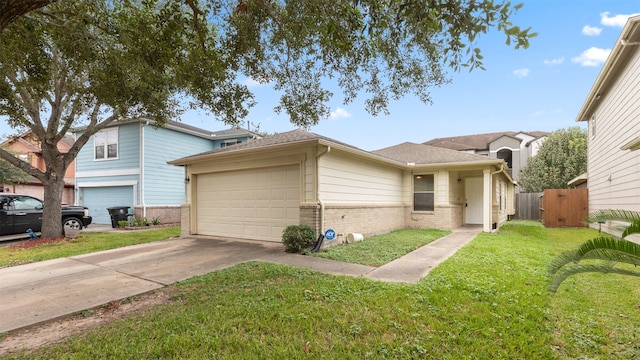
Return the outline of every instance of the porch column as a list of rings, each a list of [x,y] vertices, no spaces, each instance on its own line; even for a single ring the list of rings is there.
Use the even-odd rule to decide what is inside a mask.
[[[484,169],[483,172],[483,232],[491,232],[491,226],[492,204],[492,178],[490,169]]]

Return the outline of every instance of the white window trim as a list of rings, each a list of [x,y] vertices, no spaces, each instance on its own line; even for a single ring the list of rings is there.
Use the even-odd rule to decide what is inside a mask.
[[[412,212],[427,214],[435,213],[436,195],[436,190],[437,188],[436,183],[437,179],[436,178],[436,174],[432,173],[419,173],[417,174],[413,174],[411,179],[412,189]],[[418,176],[433,176],[433,189],[431,192],[427,191],[422,191],[419,193],[433,193],[433,210],[415,210],[415,196],[416,192],[415,187],[415,178]]]
[[[94,143],[93,144],[93,149],[94,161],[108,161],[115,160],[119,159],[119,153],[120,155],[119,146],[119,127],[104,129],[93,135],[93,139]],[[96,146],[95,142],[96,140],[95,136],[99,133],[104,133],[105,139],[104,149],[104,153],[105,157],[103,158],[96,158]],[[115,157],[109,158],[108,155],[108,144],[109,146],[108,137],[109,132],[116,132],[116,140],[115,144],[117,153]]]
[[[238,144],[242,142],[241,140],[236,138],[237,139],[230,139],[224,140],[221,144],[221,148],[222,148],[233,145]]]

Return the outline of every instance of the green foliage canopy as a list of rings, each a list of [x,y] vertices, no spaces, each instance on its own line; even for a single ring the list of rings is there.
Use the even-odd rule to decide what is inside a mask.
[[[26,174],[22,171],[4,160],[0,159],[0,185],[5,184],[12,184],[20,182],[26,180]]]
[[[60,0],[12,2],[18,9],[0,23],[0,115],[16,130],[30,129],[41,142],[46,169],[41,171],[0,150],[0,157],[40,180],[45,185],[45,203],[60,203],[64,172],[93,134],[116,121],[143,116],[152,118],[161,125],[187,108],[203,109],[229,125],[240,125],[254,102],[253,96],[242,82],[244,77],[271,84],[282,94],[275,111],[285,112],[295,126],[306,127],[316,124],[331,113],[327,103],[333,95],[326,87],[325,79],[333,79],[342,90],[346,104],[362,93],[367,93],[366,108],[373,115],[386,111],[389,101],[411,93],[429,104],[429,88],[448,83],[446,69],[482,68],[482,54],[476,45],[478,37],[495,27],[505,35],[507,46],[526,49],[535,33],[511,23],[510,18],[522,6],[491,0],[476,1],[394,0],[381,2],[377,0],[313,0],[297,1],[275,0],[116,0],[110,1]],[[72,127],[83,126],[83,132],[66,154],[61,154],[55,146]],[[43,214],[47,228],[59,230],[59,212]]]
[[[587,135],[586,131],[578,127],[573,127],[553,132],[545,139],[536,156],[529,159],[526,167],[521,170],[519,184],[523,192],[541,192],[547,189],[563,189],[568,187],[568,182],[587,171]]]

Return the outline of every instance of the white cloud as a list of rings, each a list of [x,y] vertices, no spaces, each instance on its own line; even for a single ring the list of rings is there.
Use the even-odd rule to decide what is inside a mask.
[[[601,20],[601,24],[605,26],[608,26],[623,27],[626,23],[629,17],[636,16],[634,15],[639,15],[640,13],[636,13],[628,15],[619,15],[609,16],[610,12],[604,12],[600,14]]]
[[[342,118],[347,118],[351,117],[351,113],[350,113],[346,110],[342,108],[338,107],[336,110],[331,112],[330,115],[329,119],[332,120],[336,120]]]
[[[611,49],[603,49],[592,47],[582,52],[578,57],[572,58],[572,62],[579,64],[582,66],[588,66],[593,67],[598,66],[606,61]]]
[[[530,72],[530,70],[526,68],[522,68],[524,69],[517,69],[513,71],[513,73],[516,77],[523,78],[528,76]]]
[[[243,82],[244,85],[250,88],[254,88],[263,86],[266,84],[261,83],[258,81],[254,79],[250,78],[246,78]]]
[[[582,34],[588,36],[599,36],[603,29],[601,28],[596,27],[592,27],[588,25],[585,25],[582,30]]]
[[[564,57],[559,57],[561,58],[551,59],[552,60],[545,59],[544,62],[545,65],[559,65],[563,63],[565,59]]]

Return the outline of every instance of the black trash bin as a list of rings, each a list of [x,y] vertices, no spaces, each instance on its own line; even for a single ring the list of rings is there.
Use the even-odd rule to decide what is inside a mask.
[[[128,220],[128,216],[129,208],[131,207],[125,206],[117,206],[115,207],[110,207],[106,209],[110,212],[109,213],[111,218],[111,223],[113,228],[117,228],[118,226],[118,222],[121,221],[126,221]]]

